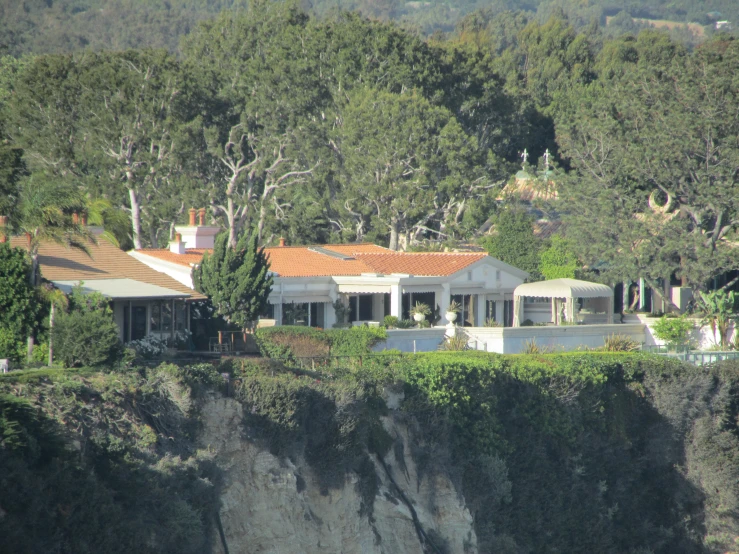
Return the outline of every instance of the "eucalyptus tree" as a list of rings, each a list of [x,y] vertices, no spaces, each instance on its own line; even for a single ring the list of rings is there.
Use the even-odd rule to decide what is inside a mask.
[[[488,190],[489,184],[485,175],[480,172],[481,166],[475,139],[467,135],[449,111],[433,105],[416,93],[400,95],[371,89],[363,89],[355,92],[341,111],[341,122],[337,132],[344,182],[341,192],[346,218],[354,222],[359,240],[370,225],[382,229],[389,235],[389,247],[394,250],[406,247],[423,234],[444,235],[443,226],[458,219],[464,213],[465,205],[478,191]]]
[[[225,13],[212,21],[202,23],[199,28],[182,46],[187,62],[198,79],[208,84],[216,96],[217,110],[202,120],[201,139],[209,158],[203,160],[203,179],[208,187],[212,215],[223,220],[229,231],[229,242],[234,248],[242,228],[253,224],[261,237],[271,213],[278,212],[289,191],[309,180],[318,165],[321,154],[301,148],[300,137],[310,133],[309,129],[324,117],[329,95],[321,82],[318,56],[306,44],[310,42],[310,21],[307,15],[292,5],[259,1],[251,3],[246,13]]]
[[[198,115],[198,98],[176,59],[162,51],[143,50],[83,56],[78,62],[82,95],[79,102],[86,108],[79,137],[84,140],[84,154],[99,164],[99,169],[111,183],[123,187],[127,194],[134,248],[142,249],[143,215],[149,215],[149,226],[155,226],[159,223],[154,215],[155,210],[173,196],[181,196],[176,181],[181,171],[181,160],[190,152],[191,144],[180,128]],[[150,235],[156,247],[156,232]],[[174,209],[184,210],[177,202]]]
[[[148,226],[158,226],[158,219],[169,216],[174,208],[162,209],[173,196],[180,196],[174,180],[182,174],[182,160],[188,157],[192,144],[181,128],[197,116],[202,100],[182,73],[179,63],[165,51],[144,51],[85,53],[74,56],[43,56],[36,58],[19,76],[9,110],[12,114],[12,136],[24,150],[24,157],[31,172],[44,172],[82,185],[95,195],[101,195],[125,205],[130,215],[133,244],[136,249],[143,247],[143,218],[148,215]]]

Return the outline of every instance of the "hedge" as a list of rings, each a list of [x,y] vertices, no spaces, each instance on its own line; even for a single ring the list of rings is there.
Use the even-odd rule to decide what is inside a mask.
[[[335,329],[325,330],[300,326],[281,326],[257,329],[256,334],[257,343],[263,356],[271,358],[290,360],[301,357],[358,356],[370,353],[373,346],[385,340],[387,336],[385,328],[355,327],[347,329]]]

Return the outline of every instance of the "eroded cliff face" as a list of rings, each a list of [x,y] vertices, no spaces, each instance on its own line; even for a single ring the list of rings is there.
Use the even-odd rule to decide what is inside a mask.
[[[413,439],[409,430],[392,411],[383,420],[384,428],[394,440],[394,445],[382,461],[371,455],[377,480],[373,484],[374,498],[368,503],[362,481],[369,478],[352,472],[346,473],[340,486],[326,487],[302,458],[279,459],[247,437],[244,425],[244,406],[234,399],[212,396],[202,408],[203,429],[200,438],[201,445],[216,450],[218,464],[223,470],[220,517],[224,537],[215,536],[213,551],[222,554],[253,553],[419,554],[434,552],[475,554],[478,550],[472,519],[461,494],[446,475],[420,471],[408,448]]]

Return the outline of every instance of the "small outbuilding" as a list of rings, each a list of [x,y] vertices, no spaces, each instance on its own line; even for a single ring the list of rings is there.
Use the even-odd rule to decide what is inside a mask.
[[[613,289],[607,285],[568,278],[562,278],[519,285],[513,292],[514,310],[513,326],[518,327],[525,321],[524,298],[551,299],[551,319],[550,324],[559,325],[566,322],[571,324],[582,323],[589,323],[588,318],[581,316],[581,309],[583,314],[600,315],[600,318],[594,318],[592,323],[612,323],[613,317]],[[580,302],[575,299],[582,299],[582,306]],[[604,318],[606,321],[597,321]]]

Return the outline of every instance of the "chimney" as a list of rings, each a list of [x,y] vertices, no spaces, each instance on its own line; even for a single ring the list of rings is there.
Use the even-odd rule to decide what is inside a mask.
[[[74,225],[79,225],[79,216],[77,212],[74,212],[72,215],[72,221]]]
[[[9,216],[0,216],[0,243],[4,243],[7,242],[7,236],[5,230],[7,226],[9,218]]]
[[[177,254],[186,254],[186,244],[182,240],[182,236],[180,232],[175,233],[175,237],[173,241],[169,245],[170,252]]]
[[[190,208],[188,212],[189,214],[189,226],[194,227],[196,224],[196,212],[195,208]]]
[[[198,225],[201,226],[205,226],[206,209],[201,207],[198,211],[198,220],[199,218]]]
[[[284,237],[280,237],[279,242],[279,247],[285,247],[286,245],[286,241]]]
[[[87,226],[87,215],[86,213],[82,213],[80,217],[80,222],[82,226]]]

